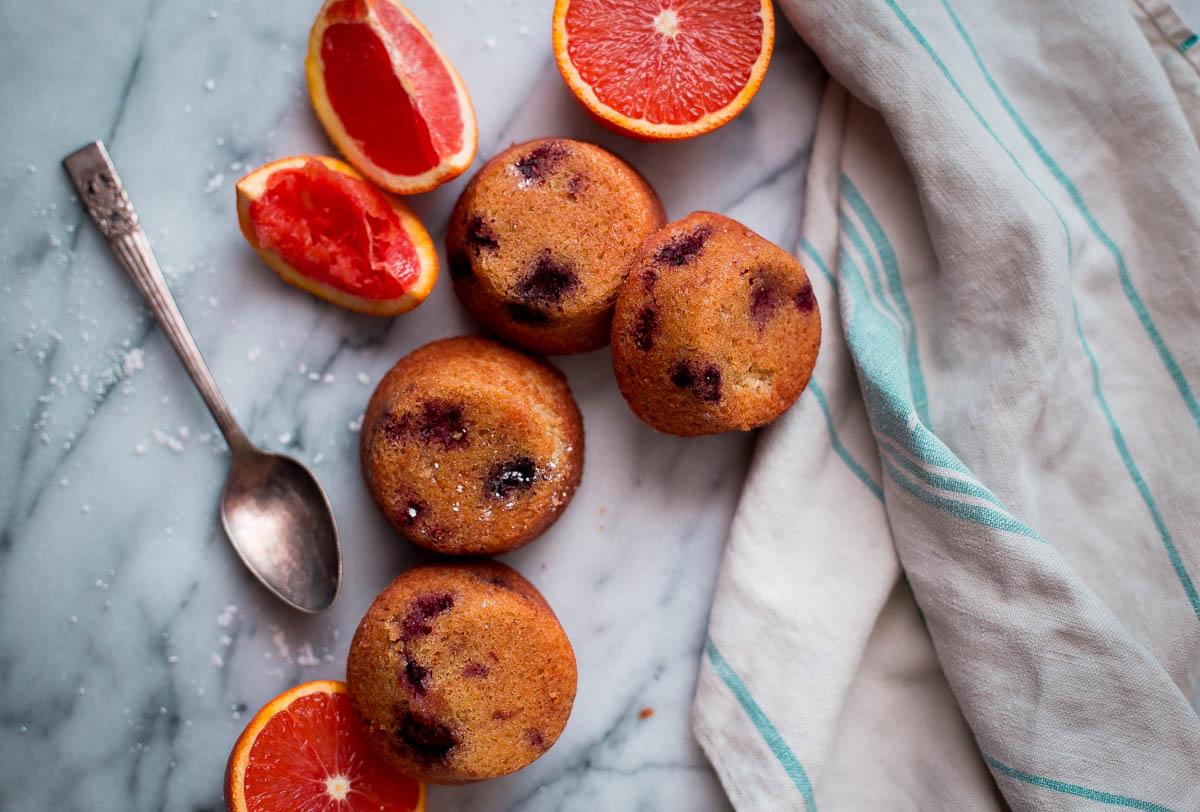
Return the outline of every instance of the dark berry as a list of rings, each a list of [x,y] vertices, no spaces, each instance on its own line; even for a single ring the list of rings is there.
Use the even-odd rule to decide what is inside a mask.
[[[811,312],[815,304],[815,300],[812,289],[811,283],[806,279],[803,285],[793,298],[793,301],[796,307],[803,312]]]
[[[721,384],[722,378],[720,370],[716,366],[709,364],[699,371],[692,365],[686,361],[676,361],[668,371],[669,380],[678,388],[690,388],[696,397],[709,402],[718,402],[721,398]]]
[[[482,664],[474,662],[469,662],[464,668],[462,673],[465,678],[483,678],[488,677],[489,671],[488,667]]]
[[[449,727],[430,717],[414,712],[407,712],[401,721],[396,735],[400,744],[417,756],[431,760],[444,758],[459,742]]]
[[[552,173],[559,163],[571,153],[566,145],[556,141],[551,141],[540,145],[530,152],[517,159],[514,165],[517,170],[525,180],[541,182]]]
[[[514,292],[518,298],[527,303],[544,307],[558,304],[579,285],[578,276],[568,263],[553,256],[549,249],[545,249],[540,254],[529,271],[515,283]]]
[[[507,711],[498,709],[493,712],[492,717],[494,720],[503,721],[507,720],[516,715],[516,711]]]
[[[702,399],[709,402],[717,402],[721,400],[721,371],[713,365],[707,365],[704,370],[700,379],[696,385],[696,393]]]
[[[472,215],[468,221],[466,229],[466,242],[474,248],[477,255],[485,250],[494,251],[500,247],[495,234],[488,223],[479,215]]]
[[[462,405],[440,400],[432,400],[423,402],[420,424],[418,434],[421,440],[427,443],[437,443],[447,450],[467,447],[469,441]]]
[[[657,332],[658,322],[657,312],[653,307],[648,305],[638,312],[634,320],[633,329],[633,341],[638,350],[647,351],[652,348],[655,334]]]
[[[547,313],[524,304],[518,303],[507,303],[506,308],[512,321],[516,323],[531,326],[543,326],[549,323],[551,317]]]
[[[590,184],[587,175],[583,173],[577,173],[570,178],[567,185],[567,193],[569,198],[574,200],[587,189]]]
[[[408,433],[410,428],[407,415],[403,418],[398,418],[390,412],[385,412],[378,420],[376,424],[376,430],[382,434],[386,439],[394,443],[401,443]]]
[[[689,388],[693,386],[695,382],[695,376],[689,364],[685,361],[678,361],[669,369],[669,379],[676,387],[683,388]]]
[[[422,696],[428,691],[430,675],[430,670],[422,666],[411,660],[406,663],[405,670],[405,677],[412,689],[417,695]]]
[[[699,254],[712,232],[712,226],[700,226],[689,233],[676,236],[664,246],[655,254],[654,261],[660,263],[678,267],[692,262]]]
[[[651,267],[643,269],[640,275],[643,283],[643,289],[648,294],[652,292],[658,280],[658,271]]]
[[[521,456],[506,461],[496,466],[488,473],[484,483],[484,494],[495,498],[504,499],[514,492],[527,490],[532,487],[538,473],[536,464],[529,457]]]
[[[524,736],[527,742],[533,747],[537,749],[542,749],[544,746],[544,738],[542,732],[535,728],[527,728],[524,732]]]
[[[428,635],[432,632],[431,622],[433,618],[451,609],[454,604],[454,597],[449,593],[426,593],[413,600],[409,610],[402,622],[402,627],[406,638]]]
[[[773,316],[778,306],[775,285],[764,279],[758,278],[752,281],[750,297],[750,315],[752,320],[760,330],[764,328],[766,324]]]
[[[474,273],[468,256],[462,252],[451,252],[448,258],[450,276],[452,280],[459,280],[470,276]]]

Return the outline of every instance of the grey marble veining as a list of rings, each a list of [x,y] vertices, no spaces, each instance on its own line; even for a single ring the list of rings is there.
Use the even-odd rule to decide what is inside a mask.
[[[245,172],[271,159],[302,152],[333,153],[308,104],[302,65],[308,29],[320,3],[154,0],[4,2],[0,2],[0,137],[0,596],[0,808],[16,810],[220,810],[222,773],[229,748],[251,714],[278,692],[309,678],[342,678],[348,641],[365,607],[392,576],[426,556],[397,537],[368,500],[357,468],[357,425],[371,387],[398,357],[433,338],[475,331],[444,278],[422,308],[390,322],[348,313],[280,283],[237,233],[232,184]],[[588,447],[583,484],[566,514],[544,537],[506,558],[543,590],[574,642],[581,676],[575,708],[564,735],[545,757],[516,775],[474,786],[431,790],[430,810],[727,809],[727,803],[687,724],[717,562],[754,438],[749,434],[681,441],[655,433],[632,417],[613,384],[607,349],[559,359],[584,413]],[[715,133],[680,144],[639,144],[601,130],[577,107],[552,64],[548,2],[412,0],[411,6],[463,73],[480,121],[479,163],[513,141],[553,134],[591,139],[617,151],[650,177],[673,219],[697,208],[725,212],[787,247],[795,244],[809,141],[822,79],[819,67],[781,18],[773,63],[757,99],[739,119]],[[200,347],[241,423],[257,442],[309,461],[329,493],[342,533],[346,581],[332,611],[306,618],[283,607],[247,575],[220,530],[215,506],[229,461],[215,428],[174,356],[72,195],[58,161],[96,136],[106,140]],[[410,201],[438,244],[465,177]]]

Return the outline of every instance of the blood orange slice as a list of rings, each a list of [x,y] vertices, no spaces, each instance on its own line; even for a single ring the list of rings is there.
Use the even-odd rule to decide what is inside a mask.
[[[377,189],[345,162],[322,156],[295,156],[270,163],[243,177],[236,185],[239,222],[243,234],[263,259],[287,282],[334,303],[365,313],[388,316],[411,310],[425,299],[437,279],[438,259],[426,229],[402,200]]]
[[[315,680],[292,689],[272,700],[253,718],[235,744],[227,765],[225,783],[226,807],[231,812],[425,812],[426,785],[396,772],[376,759],[360,738],[344,682]]]
[[[711,131],[739,115],[757,91],[770,61],[774,38],[774,19],[770,0],[557,0],[553,17],[553,43],[557,64],[570,89],[593,117],[607,128],[641,140],[666,140],[686,138]]]
[[[462,80],[421,23],[396,0],[326,0],[311,30],[305,69],[311,98],[317,114],[333,143],[364,175],[391,192],[403,194],[428,191],[468,169],[475,155],[478,133],[473,108]]]

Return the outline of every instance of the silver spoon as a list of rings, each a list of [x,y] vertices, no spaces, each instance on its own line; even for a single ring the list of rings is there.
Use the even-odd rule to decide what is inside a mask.
[[[333,513],[324,492],[310,470],[292,457],[260,451],[246,438],[223,399],[177,307],[103,142],[95,141],[64,158],[63,164],[85,206],[150,308],[208,406],[231,450],[232,466],[221,497],[221,521],[234,548],[251,572],[274,594],[298,610],[315,613],[326,609],[337,596],[341,578],[341,557]]]

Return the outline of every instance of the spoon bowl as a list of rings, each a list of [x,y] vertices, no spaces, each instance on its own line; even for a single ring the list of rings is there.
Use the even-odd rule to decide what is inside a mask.
[[[236,552],[246,565],[271,592],[295,608],[310,613],[320,612],[333,603],[340,586],[341,564],[336,526],[327,498],[311,471],[292,457],[264,452],[253,446],[234,453],[232,466],[221,496],[220,516],[227,535]]]

